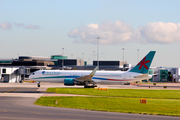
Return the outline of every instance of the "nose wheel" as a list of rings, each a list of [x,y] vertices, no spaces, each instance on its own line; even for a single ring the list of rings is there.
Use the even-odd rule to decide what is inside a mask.
[[[37,87],[40,87],[40,82],[37,82]]]

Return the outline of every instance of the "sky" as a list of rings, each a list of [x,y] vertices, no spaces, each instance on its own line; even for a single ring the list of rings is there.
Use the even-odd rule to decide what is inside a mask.
[[[52,55],[64,55],[69,57],[67,58],[78,58],[86,60],[88,64],[92,64],[92,60],[97,60],[97,53],[99,50],[99,60],[123,61],[123,51],[124,53],[124,60],[133,65],[137,64],[138,60],[140,60],[150,51],[156,51],[156,54],[152,63],[152,66],[159,67],[180,67],[180,54],[179,56],[180,48],[180,1],[178,0],[0,0],[0,59],[14,59],[19,57],[17,56],[40,56],[49,57]],[[96,39],[98,36],[100,39]]]

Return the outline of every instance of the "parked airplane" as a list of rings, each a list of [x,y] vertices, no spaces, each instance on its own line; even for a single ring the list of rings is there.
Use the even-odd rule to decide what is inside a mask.
[[[38,82],[38,87],[40,87],[40,82],[61,82],[65,84],[63,85],[84,85],[84,88],[92,87],[96,87],[97,85],[94,84],[101,83],[106,83],[104,84],[113,83],[125,83],[134,81],[139,81],[147,79],[149,79],[153,76],[148,74],[148,71],[154,56],[156,51],[150,51],[134,68],[130,70],[125,72],[123,71],[96,71],[98,67],[97,67],[91,72],[92,71],[82,70],[41,70],[33,72],[29,77],[29,78],[34,80]]]

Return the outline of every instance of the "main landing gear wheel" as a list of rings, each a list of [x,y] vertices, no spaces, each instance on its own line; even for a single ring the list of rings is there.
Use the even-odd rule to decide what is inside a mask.
[[[37,87],[40,87],[40,82],[37,82]]]
[[[96,85],[90,86],[86,86],[85,84],[84,88],[93,88],[98,86]]]

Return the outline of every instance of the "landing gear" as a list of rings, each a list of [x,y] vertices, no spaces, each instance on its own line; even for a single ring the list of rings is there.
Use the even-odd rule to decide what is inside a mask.
[[[40,87],[40,82],[37,82],[37,87]]]
[[[84,85],[84,88],[92,88],[97,87],[97,85],[87,86],[89,85]]]
[[[123,84],[125,85],[130,85],[130,83],[128,82],[126,83]]]

